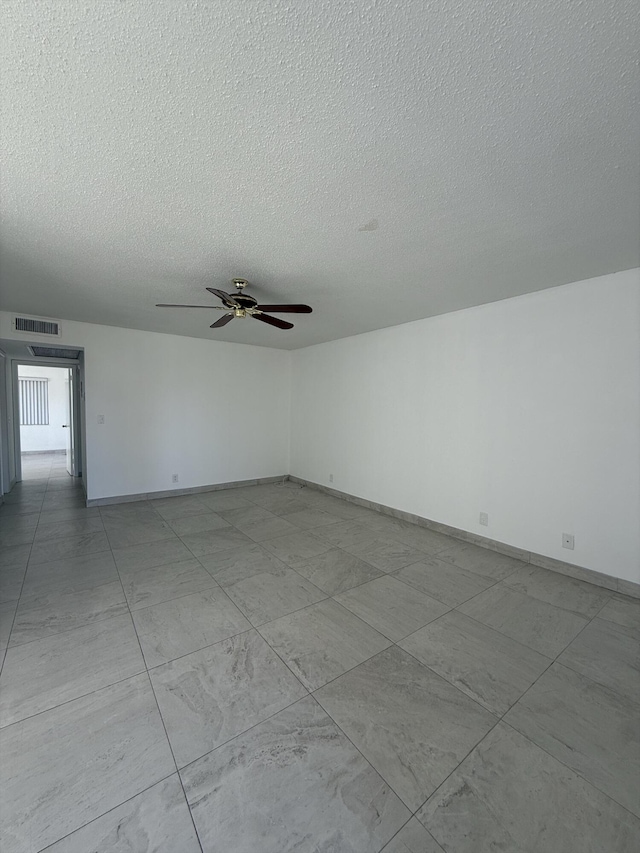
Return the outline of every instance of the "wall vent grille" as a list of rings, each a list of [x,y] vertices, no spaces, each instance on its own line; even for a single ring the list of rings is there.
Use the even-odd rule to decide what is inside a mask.
[[[13,319],[13,326],[15,331],[33,334],[59,337],[61,333],[60,328],[60,324],[56,321],[47,320],[17,316]]]
[[[37,357],[70,359],[74,360],[78,360],[80,356],[81,350],[61,347],[31,345],[28,348],[32,355]]]

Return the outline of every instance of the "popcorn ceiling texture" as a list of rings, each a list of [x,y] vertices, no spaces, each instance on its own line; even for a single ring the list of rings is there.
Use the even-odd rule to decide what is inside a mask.
[[[638,265],[638,14],[636,0],[469,0],[352,2],[341,0],[203,2],[84,0],[4,0],[2,7],[2,308],[40,315],[292,349]],[[217,312],[155,309],[157,301],[209,303],[205,285],[227,288],[233,275],[249,278],[260,301],[304,301],[314,306],[314,315],[298,318],[294,331],[284,333],[248,319],[211,332]]]

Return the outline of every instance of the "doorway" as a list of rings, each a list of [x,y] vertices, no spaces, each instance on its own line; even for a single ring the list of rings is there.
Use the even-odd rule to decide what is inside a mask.
[[[14,365],[14,417],[16,456],[16,480],[36,480],[82,476],[82,463],[80,419],[80,369],[77,363],[67,366],[42,362],[15,360]]]
[[[18,383],[20,446],[22,480],[41,479],[56,476],[75,476],[73,414],[73,369],[67,367],[43,366],[30,363],[18,365]]]

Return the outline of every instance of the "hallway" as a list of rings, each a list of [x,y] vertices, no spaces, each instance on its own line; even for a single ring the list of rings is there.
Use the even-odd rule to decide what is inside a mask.
[[[49,480],[63,480],[70,477],[66,469],[67,451],[45,452],[23,453],[21,457],[23,483],[30,485],[48,486]],[[72,485],[79,485],[75,481]]]

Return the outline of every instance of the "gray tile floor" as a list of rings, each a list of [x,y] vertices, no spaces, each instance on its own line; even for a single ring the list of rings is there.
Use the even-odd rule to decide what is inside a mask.
[[[0,509],[0,730],[3,851],[207,853],[481,853],[487,851],[558,853],[623,853],[640,850],[640,602],[428,531],[290,483],[87,509],[60,456],[27,458],[24,478]]]

